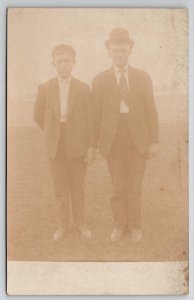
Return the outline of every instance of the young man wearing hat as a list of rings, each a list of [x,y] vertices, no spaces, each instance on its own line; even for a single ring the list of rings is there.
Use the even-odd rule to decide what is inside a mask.
[[[72,208],[73,217],[81,234],[85,238],[91,238],[91,233],[85,223],[84,210],[84,179],[86,171],[86,165],[91,164],[94,159],[91,105],[91,96],[89,86],[75,78],[71,75],[73,67],[75,63],[75,50],[70,46],[61,44],[55,47],[52,53],[53,65],[57,73],[56,77],[43,84],[39,88],[34,109],[34,120],[44,132],[45,141],[48,154],[56,205],[56,213],[57,229],[53,237],[55,241],[60,240],[67,232],[70,214],[70,203]]]
[[[116,241],[121,238],[128,229],[130,229],[132,239],[137,242],[142,239],[141,222],[141,202],[142,182],[147,158],[155,157],[157,153],[158,143],[158,118],[153,95],[152,82],[150,77],[146,72],[131,67],[128,63],[128,59],[134,43],[130,38],[127,30],[122,28],[116,28],[111,31],[109,39],[106,42],[106,47],[113,64],[111,68],[99,74],[94,78],[92,91],[95,126],[95,144],[99,147],[99,151],[106,160],[113,184],[113,196],[111,201],[114,218],[114,229],[110,237],[111,241]]]

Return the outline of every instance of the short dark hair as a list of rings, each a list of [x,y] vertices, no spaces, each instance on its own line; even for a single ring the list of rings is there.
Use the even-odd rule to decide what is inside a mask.
[[[54,57],[56,55],[63,54],[65,52],[69,54],[74,58],[75,58],[76,54],[74,48],[71,46],[63,44],[61,44],[56,46],[55,46],[52,52],[52,56]]]

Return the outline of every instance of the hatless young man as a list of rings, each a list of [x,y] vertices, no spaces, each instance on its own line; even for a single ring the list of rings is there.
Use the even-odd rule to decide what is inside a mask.
[[[84,238],[91,238],[91,231],[86,227],[85,216],[84,181],[86,171],[86,167],[91,164],[94,158],[92,122],[91,105],[91,95],[89,86],[72,76],[72,71],[75,64],[75,50],[71,46],[62,44],[56,46],[52,52],[52,63],[57,73],[56,77],[39,86],[38,92],[34,109],[34,120],[44,132],[45,142],[47,150],[53,185],[56,207],[56,214],[57,228],[53,237],[55,241],[61,240],[67,232],[70,215],[70,203],[72,207],[73,217],[78,229]]]

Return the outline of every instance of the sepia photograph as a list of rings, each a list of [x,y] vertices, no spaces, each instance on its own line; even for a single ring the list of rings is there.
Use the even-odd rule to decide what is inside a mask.
[[[101,268],[114,273],[114,266],[122,266],[138,276],[139,272],[129,266],[140,267],[145,281],[151,271],[158,272],[152,284],[144,289],[141,279],[137,280],[138,286],[131,290],[123,286],[115,290],[110,288],[105,292],[115,294],[188,294],[188,288],[188,93],[188,9],[72,8],[9,8],[7,14],[7,234],[8,292],[16,294],[65,294],[64,289],[51,288],[48,283],[45,287],[39,286],[39,293],[33,286],[32,271],[29,280],[29,289],[21,283],[28,279],[26,268],[20,264],[27,262],[33,268],[37,262],[42,269],[42,263],[51,263],[55,266],[77,267],[83,263]],[[85,288],[86,294],[103,294],[106,288],[93,289]],[[77,288],[75,283],[75,293],[67,289],[66,294],[83,294],[83,290]],[[156,279],[161,278],[161,289],[157,289]],[[53,272],[49,267],[48,275]]]

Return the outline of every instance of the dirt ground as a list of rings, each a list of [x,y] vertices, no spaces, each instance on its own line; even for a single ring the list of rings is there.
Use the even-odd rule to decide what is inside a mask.
[[[112,213],[110,204],[111,190],[111,181],[104,161],[99,155],[94,164],[88,169],[86,181],[86,217],[88,225],[93,234],[92,239],[87,241],[81,238],[72,222],[67,237],[57,243],[51,239],[56,227],[55,219],[54,202],[45,150],[41,131],[35,127],[10,127],[8,134],[8,160],[8,190],[7,213],[8,221],[7,226],[8,260],[65,261],[167,261],[186,260],[188,255],[187,241],[188,237],[188,219],[187,189],[184,177],[187,171],[187,167],[185,163],[185,147],[187,143],[185,136],[185,124],[167,123],[160,124],[160,150],[157,158],[148,161],[144,180],[144,190],[142,202],[142,228],[144,235],[143,241],[134,244],[127,233],[121,241],[114,243],[110,242],[109,237],[113,227]]]

